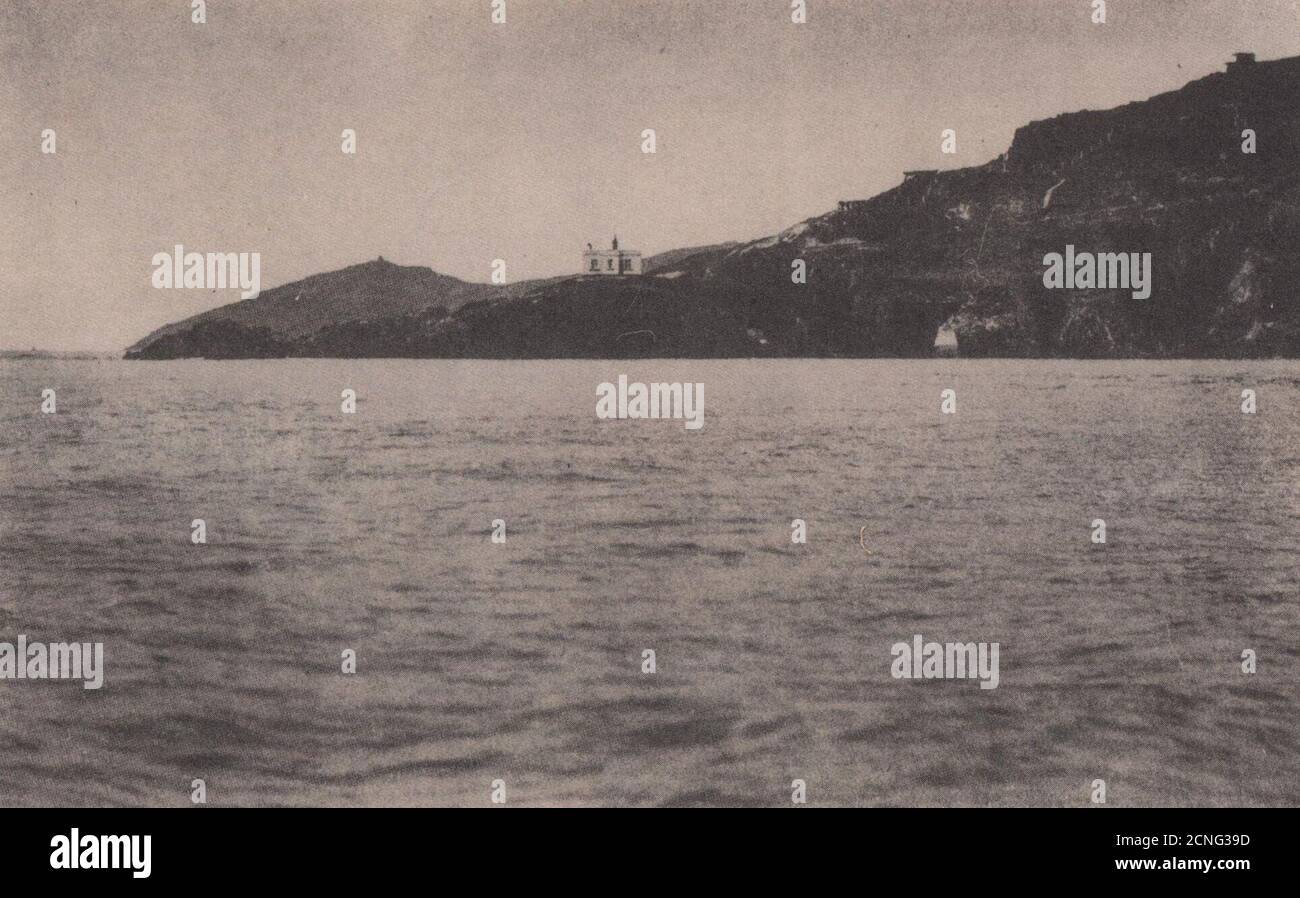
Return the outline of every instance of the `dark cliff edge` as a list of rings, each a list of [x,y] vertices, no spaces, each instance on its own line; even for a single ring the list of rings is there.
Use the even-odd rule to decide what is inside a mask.
[[[964,356],[1111,358],[1300,357],[1300,57],[1242,66],[1192,82],[1181,89],[1111,110],[1070,113],[1019,128],[1007,154],[983,166],[911,175],[900,186],[757,241],[672,251],[647,260],[646,276],[557,278],[499,287],[461,282],[424,269],[369,263],[297,282],[163,328],[128,349],[126,358],[403,357],[559,358],[795,356],[912,357],[932,355],[936,330],[945,325],[956,332]],[[1152,253],[1152,293],[1137,300],[1130,290],[1049,290],[1043,286],[1044,254],[1063,253],[1068,243],[1081,252]],[[807,284],[791,283],[791,264],[800,258],[807,264]],[[1241,152],[1245,128],[1256,133],[1257,153]]]

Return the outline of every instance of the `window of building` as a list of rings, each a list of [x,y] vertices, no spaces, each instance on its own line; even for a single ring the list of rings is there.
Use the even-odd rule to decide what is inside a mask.
[[[590,265],[590,271],[599,271],[599,259],[592,258]]]

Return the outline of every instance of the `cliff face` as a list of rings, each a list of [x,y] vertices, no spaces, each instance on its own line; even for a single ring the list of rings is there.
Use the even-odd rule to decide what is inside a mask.
[[[938,326],[948,322],[957,333],[962,355],[1095,357],[1300,356],[1300,58],[1210,76],[1167,94],[1109,111],[1073,113],[1020,128],[1006,156],[980,167],[924,174],[851,209],[813,218],[766,240],[664,253],[644,278],[563,278],[500,289],[464,284],[424,303],[376,304],[372,313],[287,329],[255,313],[250,301],[210,313],[238,329],[217,331],[203,315],[142,340],[130,357],[269,355],[548,357],[703,356],[929,356]],[[1136,300],[1130,290],[1048,290],[1043,286],[1044,254],[1063,253],[1068,243],[1081,252],[1151,253],[1152,295]],[[807,264],[807,284],[791,283],[791,263],[800,258]],[[1255,131],[1257,153],[1242,153],[1244,129]]]
[[[965,354],[1087,357],[1300,355],[1300,270],[1296,263],[1300,211],[1300,60],[1283,60],[1230,76],[1216,74],[1177,91],[1110,111],[1071,114],[1021,128],[1006,156],[982,167],[917,176],[862,205],[810,220],[775,237],[705,260],[699,275],[739,283],[753,295],[757,325],[769,334],[796,333],[791,322],[803,322],[820,351],[851,355],[930,355],[937,326],[951,320]],[[1044,254],[1063,253],[1067,244],[1088,252],[1150,252],[1154,268],[1152,295],[1138,300],[1127,290],[1050,290],[1043,288]],[[797,257],[808,261],[808,284],[802,291],[789,285],[790,263]],[[1242,153],[1242,131],[1256,131],[1256,154]]]

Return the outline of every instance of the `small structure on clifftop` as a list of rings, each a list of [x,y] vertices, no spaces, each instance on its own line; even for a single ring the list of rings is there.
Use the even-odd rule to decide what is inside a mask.
[[[1251,68],[1257,64],[1255,52],[1235,52],[1233,60],[1228,62],[1226,68],[1229,74],[1240,73]]]
[[[582,273],[596,275],[594,274],[615,276],[622,275],[638,275],[642,273],[642,257],[640,251],[620,249],[616,235],[609,250],[595,250],[589,242],[583,255]]]

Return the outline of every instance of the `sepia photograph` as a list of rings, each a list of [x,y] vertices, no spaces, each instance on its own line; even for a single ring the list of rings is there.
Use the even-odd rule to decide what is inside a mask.
[[[114,869],[120,882],[151,876],[204,807],[241,809],[225,826],[277,827],[267,809],[312,809],[302,824],[330,829],[340,808],[850,808],[894,812],[1015,809],[1008,825],[1103,827],[1084,850],[1100,869],[1250,870],[1253,831],[1216,814],[1300,806],[1300,2],[1268,0],[0,0],[0,809],[54,815],[24,862],[50,873]],[[1202,814],[1181,826],[1133,824],[1140,809]]]

